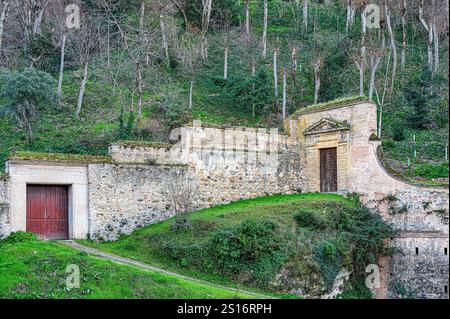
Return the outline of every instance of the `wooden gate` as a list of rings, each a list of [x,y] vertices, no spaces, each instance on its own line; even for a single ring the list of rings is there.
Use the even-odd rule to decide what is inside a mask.
[[[326,149],[320,149],[320,191],[325,193],[332,192],[337,192],[337,148],[328,148]]]
[[[27,185],[27,200],[26,223],[26,230],[37,234],[40,238],[47,239],[68,239],[69,235],[68,230],[68,186],[28,185]]]

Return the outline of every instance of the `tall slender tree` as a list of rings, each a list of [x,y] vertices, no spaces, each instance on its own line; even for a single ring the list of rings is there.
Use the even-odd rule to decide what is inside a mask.
[[[2,48],[3,38],[5,26],[5,22],[8,15],[11,3],[11,0],[0,0],[0,58],[1,60]]]
[[[262,43],[262,58],[266,58],[267,56],[267,38],[268,18],[268,4],[267,0],[264,0],[263,7],[264,14],[263,23]]]

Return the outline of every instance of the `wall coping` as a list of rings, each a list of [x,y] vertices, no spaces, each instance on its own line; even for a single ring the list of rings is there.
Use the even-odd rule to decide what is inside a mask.
[[[380,141],[371,141],[370,143],[375,144],[376,148],[375,156],[379,166],[387,175],[395,180],[405,184],[406,185],[415,187],[419,188],[423,190],[437,191],[441,192],[446,190],[448,194],[449,190],[448,185],[436,186],[420,184],[421,183],[413,183],[409,181],[407,181],[398,176],[397,176],[390,171],[389,170],[385,165],[385,163],[381,156],[381,159],[380,157],[380,153],[382,157],[383,156],[383,152]]]
[[[108,156],[101,156],[85,155],[75,154],[53,153],[25,152],[14,152],[8,159],[8,161],[13,162],[21,162],[25,161],[34,162],[49,162],[56,163],[54,162],[67,163],[79,163],[83,164],[96,163],[113,163],[112,157]]]
[[[335,109],[353,106],[361,104],[365,104],[367,103],[372,104],[376,104],[374,102],[370,101],[367,97],[363,96],[363,97],[358,96],[356,97],[350,97],[338,99],[327,102],[320,103],[307,106],[298,110],[290,116],[291,119],[300,117],[301,115],[321,112],[326,110]]]

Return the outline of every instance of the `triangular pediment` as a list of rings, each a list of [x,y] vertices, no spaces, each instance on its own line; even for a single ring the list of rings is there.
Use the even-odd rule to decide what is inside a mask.
[[[332,118],[324,118],[310,126],[305,130],[304,134],[307,135],[322,133],[327,132],[344,130],[348,130],[350,129],[350,125],[346,122],[338,121]]]

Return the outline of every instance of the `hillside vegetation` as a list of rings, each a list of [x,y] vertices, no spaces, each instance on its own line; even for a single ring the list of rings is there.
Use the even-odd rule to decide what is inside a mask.
[[[175,299],[250,298],[250,296],[241,293],[209,286],[159,273],[141,270],[131,266],[120,265],[107,261],[98,259],[64,246],[58,243],[37,241],[34,235],[29,233],[15,233],[8,238],[0,241],[0,299],[7,298],[72,299],[97,298],[120,298],[131,299],[135,298],[154,299]],[[80,273],[80,288],[71,288],[66,285],[66,280],[73,271],[66,272],[67,267],[71,265],[79,266]]]
[[[385,245],[385,239],[393,235],[393,230],[383,222],[379,215],[359,206],[356,198],[345,198],[337,195],[301,194],[295,195],[281,195],[241,201],[198,211],[145,227],[116,241],[99,243],[88,241],[81,242],[93,247],[177,272],[209,281],[247,289],[255,289],[277,295],[295,294],[304,297],[317,297],[331,293],[336,276],[345,270],[352,273],[341,298],[369,298],[371,294],[364,282],[366,266],[377,261],[378,257],[391,253]]]
[[[25,150],[30,151],[106,155],[108,143],[123,139],[168,142],[170,130],[196,118],[207,124],[282,127],[282,110],[284,105],[288,115],[305,106],[347,96],[368,95],[378,104],[380,131],[386,161],[395,173],[413,182],[437,184],[448,183],[448,40],[448,21],[445,17],[445,1],[423,2],[423,21],[434,21],[437,38],[433,41],[431,67],[428,58],[428,34],[419,18],[419,0],[409,1],[405,11],[400,0],[385,5],[380,1],[373,1],[381,7],[381,29],[367,29],[363,87],[360,89],[361,13],[365,8],[357,1],[350,1],[356,17],[347,24],[347,1],[331,1],[309,0],[305,18],[304,1],[268,0],[267,53],[263,55],[264,1],[248,1],[250,30],[247,36],[245,14],[247,1],[213,0],[208,28],[202,22],[202,0],[72,1],[80,5],[82,13],[82,28],[67,30],[61,20],[63,13],[62,1],[50,1],[45,8],[41,28],[29,39],[24,37],[22,30],[27,28],[18,17],[26,7],[11,5],[4,26],[3,42],[0,53],[0,166],[15,151]],[[55,97],[60,66],[61,40],[65,29],[67,37],[61,99]],[[82,102],[79,107],[80,85],[87,78]],[[286,74],[286,103],[283,105],[283,70]],[[207,40],[207,57],[201,55],[203,39]],[[275,99],[274,61],[279,93]],[[192,104],[189,108],[189,95],[192,82]],[[394,75],[394,51],[397,58],[397,67]],[[227,64],[225,77],[225,51],[227,51]],[[371,84],[371,72],[375,67],[374,78]],[[391,25],[392,34],[387,24],[387,16]]]

